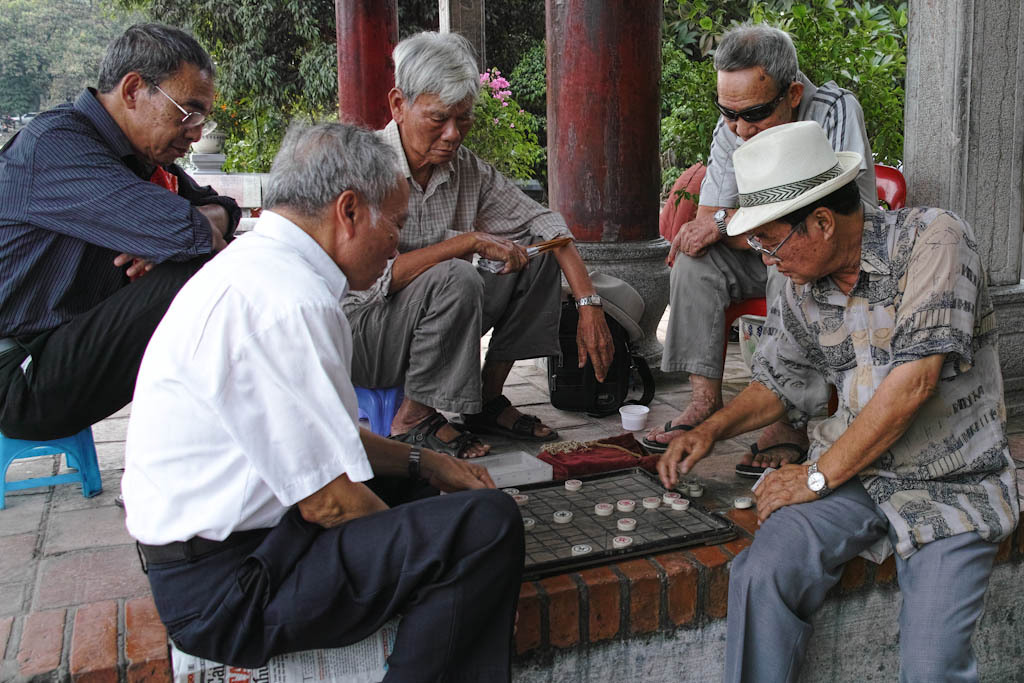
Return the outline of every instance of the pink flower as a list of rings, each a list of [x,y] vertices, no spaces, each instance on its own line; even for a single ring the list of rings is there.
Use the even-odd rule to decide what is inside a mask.
[[[502,101],[502,106],[505,107],[509,106],[509,103],[504,101]]]
[[[493,122],[496,126],[499,123],[499,119],[496,117],[493,120]]]
[[[515,127],[514,123],[510,123],[510,128],[514,128]]]
[[[479,76],[481,85],[486,84],[491,76],[487,73],[480,73]]]

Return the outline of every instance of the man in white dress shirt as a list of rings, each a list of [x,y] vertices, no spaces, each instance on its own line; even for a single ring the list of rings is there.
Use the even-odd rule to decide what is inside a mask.
[[[128,433],[126,469],[122,484],[129,532],[138,540],[158,609],[172,640],[183,651],[230,665],[252,667],[284,652],[345,645],[367,637],[398,613],[403,615],[386,680],[509,681],[510,643],[523,559],[523,527],[512,498],[493,490],[477,490],[415,502],[392,509],[371,489],[374,477],[421,479],[445,491],[494,488],[484,468],[384,438],[357,427],[357,403],[350,377],[352,336],[339,302],[349,289],[370,287],[394,252],[408,202],[408,189],[393,152],[371,132],[335,123],[290,130],[274,163],[264,211],[254,230],[204,267],[177,296],[150,342],[141,366]]]

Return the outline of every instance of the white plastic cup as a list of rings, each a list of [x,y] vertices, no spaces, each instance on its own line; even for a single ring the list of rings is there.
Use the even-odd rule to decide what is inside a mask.
[[[619,408],[620,415],[623,429],[627,431],[637,431],[645,428],[649,411],[648,406],[638,405],[624,405]]]

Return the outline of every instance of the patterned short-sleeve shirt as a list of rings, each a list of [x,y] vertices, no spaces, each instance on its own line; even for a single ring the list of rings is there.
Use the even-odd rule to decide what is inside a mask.
[[[794,423],[806,423],[811,410],[823,400],[812,377],[818,373],[838,389],[839,410],[812,430],[811,459],[816,460],[845,432],[895,366],[937,354],[946,355],[936,393],[921,407],[903,436],[859,475],[867,491],[889,519],[899,556],[906,557],[930,541],[975,530],[985,540],[997,542],[1012,532],[1019,515],[1013,468],[1006,438],[1002,380],[996,344],[995,317],[972,227],[949,211],[927,208],[880,212],[866,205],[859,280],[847,296],[829,277],[797,287],[790,280],[771,309],[753,364],[753,377],[779,395]],[[878,562],[892,549],[886,540],[868,554]]]

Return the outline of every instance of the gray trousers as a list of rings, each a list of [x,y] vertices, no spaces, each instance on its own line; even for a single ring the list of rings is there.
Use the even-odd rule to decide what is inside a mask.
[[[679,252],[670,274],[670,315],[661,365],[662,370],[668,372],[686,372],[713,379],[722,379],[724,366],[722,352],[725,343],[724,312],[729,303],[747,299],[765,297],[770,304],[782,290],[786,280],[774,267],[766,268],[759,255],[750,250],[735,250],[719,243],[711,246],[702,257],[693,258]]]
[[[463,259],[452,259],[433,266],[400,291],[381,302],[344,306],[353,331],[352,379],[356,386],[377,387],[404,385],[405,395],[414,401],[448,412],[477,413],[481,411],[480,337],[493,327],[487,355],[490,360],[510,361],[558,354],[557,332],[559,319],[560,271],[555,256],[548,254],[532,259],[522,272],[503,275],[481,272]]]
[[[773,513],[757,532],[753,544],[734,559],[730,574],[725,681],[796,681],[813,630],[807,620],[822,604],[828,590],[840,580],[843,565],[888,533],[888,521],[855,478],[824,499],[785,507]],[[928,543],[906,560],[895,556],[903,603],[900,616],[901,681],[977,681],[978,675],[970,638],[983,607],[983,601],[997,547],[971,532]]]

